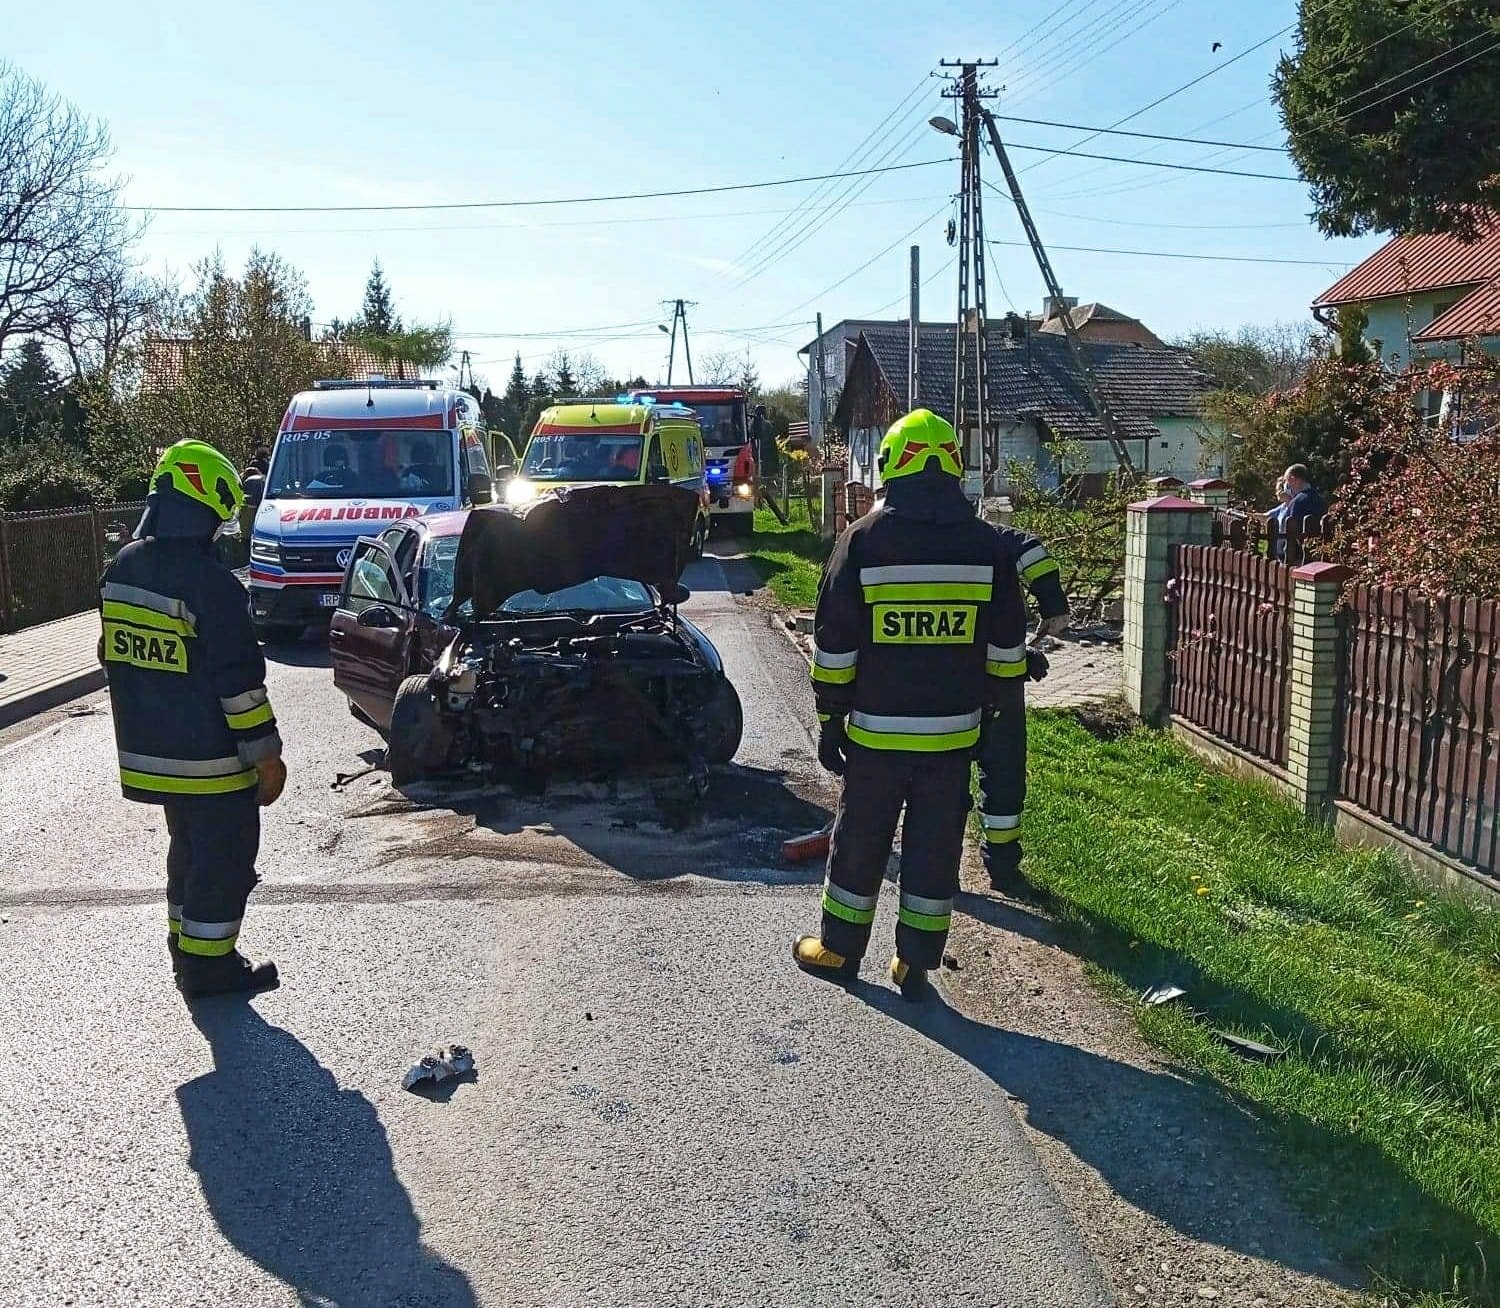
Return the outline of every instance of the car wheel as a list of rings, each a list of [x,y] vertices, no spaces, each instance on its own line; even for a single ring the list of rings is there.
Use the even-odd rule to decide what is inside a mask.
[[[426,674],[406,677],[401,683],[394,700],[386,752],[386,763],[393,786],[427,777],[446,768],[452,746],[452,730],[443,718],[430,689]]]
[[[299,641],[305,628],[300,624],[273,622],[255,623],[255,635],[265,645],[289,644]]]
[[[692,557],[701,558],[704,554],[709,528],[708,520],[700,516],[696,525],[692,542]]]
[[[739,748],[743,733],[743,710],[738,694],[728,678],[720,675],[706,709],[702,748],[703,758],[710,764],[726,764],[732,761]]]

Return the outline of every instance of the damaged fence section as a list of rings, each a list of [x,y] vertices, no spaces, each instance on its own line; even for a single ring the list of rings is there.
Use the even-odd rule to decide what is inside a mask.
[[[0,630],[10,632],[87,610],[97,602],[98,580],[105,563],[129,540],[146,506],[141,501],[83,508],[0,514]]]

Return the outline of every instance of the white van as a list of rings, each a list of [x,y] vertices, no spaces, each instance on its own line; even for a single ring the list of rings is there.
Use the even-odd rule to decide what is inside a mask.
[[[377,535],[383,523],[490,501],[494,494],[483,416],[473,396],[438,381],[396,381],[373,377],[358,381],[320,381],[291,398],[277,436],[261,502],[255,510],[249,549],[249,583],[254,623],[263,640],[291,639],[311,623],[327,621],[338,602],[345,567],[358,537]]]

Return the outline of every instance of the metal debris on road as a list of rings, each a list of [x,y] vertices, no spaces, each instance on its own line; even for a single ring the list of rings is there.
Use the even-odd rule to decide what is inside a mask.
[[[1158,984],[1147,989],[1142,996],[1142,1002],[1149,1006],[1160,1006],[1174,1001],[1185,996],[1187,992],[1181,987],[1170,984]]]
[[[439,1050],[436,1054],[426,1055],[409,1069],[402,1081],[403,1088],[409,1090],[424,1082],[430,1081],[435,1084],[473,1072],[475,1065],[473,1055],[467,1047],[455,1044]]]
[[[342,790],[354,781],[379,770],[372,765],[351,773],[337,773],[333,781],[330,785],[330,790],[337,791]]]
[[[1285,1051],[1248,1039],[1220,1029],[1213,1029],[1212,1034],[1222,1044],[1231,1051],[1249,1060],[1267,1063],[1279,1062],[1285,1055]]]
[[[789,839],[784,842],[781,850],[783,861],[790,863],[800,863],[827,856],[833,823],[831,818],[828,823],[820,830]]]

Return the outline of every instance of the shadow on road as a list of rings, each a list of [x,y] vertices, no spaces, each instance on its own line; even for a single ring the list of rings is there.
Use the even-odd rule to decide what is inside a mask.
[[[219,1230],[241,1253],[297,1291],[303,1302],[353,1308],[400,1303],[467,1308],[477,1303],[467,1278],[423,1246],[414,1207],[395,1172],[389,1141],[373,1106],[360,1092],[340,1089],[332,1076],[296,1037],[268,1023],[248,1003],[224,1000],[196,1005],[192,1016],[212,1047],[216,1070],[179,1087],[177,1097],[191,1145],[190,1159]]]
[[[1313,1229],[1281,1205],[1256,1204],[1252,1179],[1236,1175],[1233,1164],[1220,1169],[1216,1156],[1263,1151],[1269,1143],[1262,1130],[1210,1083],[1138,1068],[1067,1044],[990,1026],[964,1016],[936,992],[920,1004],[910,1004],[890,989],[861,982],[851,993],[965,1060],[1017,1102],[1028,1125],[1063,1144],[1128,1202],[1187,1236],[1355,1287],[1360,1278],[1329,1261]]]
[[[262,646],[262,653],[268,663],[299,667],[332,668],[332,660],[326,631],[320,629],[314,634],[306,633],[297,641],[281,642]]]
[[[812,884],[823,879],[822,860],[794,867],[782,864],[780,847],[787,838],[821,829],[829,819],[831,809],[818,799],[803,797],[791,787],[788,773],[733,764],[716,770],[707,798],[692,805],[693,821],[680,825],[670,822],[647,782],[633,781],[617,787],[562,783],[537,796],[497,784],[478,787],[442,781],[425,781],[394,789],[403,799],[426,810],[443,809],[462,820],[457,826],[434,822],[431,836],[392,852],[391,860],[484,855],[469,839],[471,829],[501,836],[533,839],[543,830],[549,842],[571,845],[584,856],[640,882],[664,883],[685,875],[780,884]],[[498,842],[491,847],[496,857],[514,858],[521,846]]]

